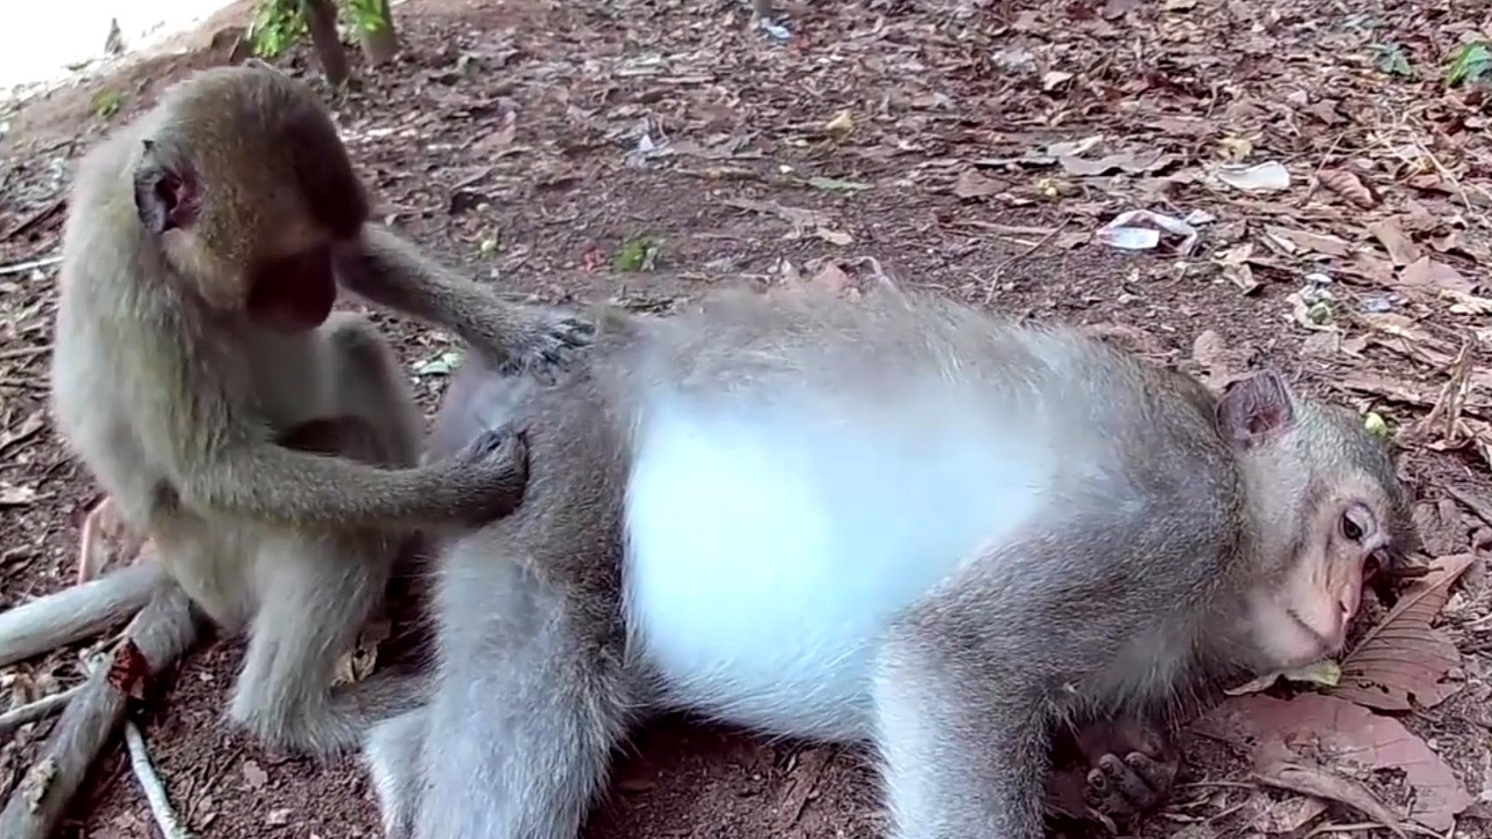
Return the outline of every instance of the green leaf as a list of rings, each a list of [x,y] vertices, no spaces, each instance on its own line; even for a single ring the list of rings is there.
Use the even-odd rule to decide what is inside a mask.
[[[1364,425],[1366,430],[1372,435],[1381,439],[1388,439],[1390,431],[1386,421],[1381,415],[1376,412],[1369,412],[1365,418]]]
[[[257,15],[250,27],[249,36],[255,55],[261,58],[271,58],[277,56],[306,33],[306,24],[298,0],[261,0]]]
[[[123,95],[115,91],[101,90],[92,98],[92,105],[96,115],[103,119],[107,119],[119,111],[123,102]]]
[[[613,270],[620,272],[650,271],[654,269],[654,265],[662,243],[653,237],[644,236],[625,243],[615,256],[612,263]]]
[[[463,354],[456,350],[448,350],[435,357],[424,362],[417,366],[415,372],[422,376],[447,376],[459,369],[464,360]]]
[[[811,186],[823,190],[844,194],[854,194],[871,189],[871,185],[866,183],[827,177],[813,177],[808,182]]]
[[[1374,46],[1376,57],[1375,64],[1379,70],[1391,76],[1406,77],[1412,76],[1413,72],[1406,55],[1399,44],[1379,44]]]
[[[1446,84],[1452,87],[1477,82],[1492,75],[1492,41],[1474,41],[1461,46],[1446,73]]]

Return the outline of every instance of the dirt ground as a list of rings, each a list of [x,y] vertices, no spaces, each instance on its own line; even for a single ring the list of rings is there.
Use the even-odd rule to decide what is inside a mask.
[[[1185,773],[1174,801],[1127,832],[1150,837],[1393,835],[1381,824],[1402,819],[1403,835],[1492,836],[1492,714],[1488,710],[1492,607],[1481,551],[1492,539],[1492,395],[1488,367],[1492,111],[1472,43],[1492,39],[1492,14],[1454,0],[1164,0],[860,0],[787,6],[786,36],[750,26],[747,4],[724,0],[412,0],[395,7],[405,46],[398,64],[330,92],[303,47],[275,60],[322,90],[385,218],[441,258],[516,294],[555,302],[608,299],[658,312],[718,284],[826,283],[853,294],[887,278],[1035,320],[1072,320],[1218,385],[1242,370],[1270,364],[1307,389],[1375,413],[1398,441],[1429,563],[1465,558],[1458,580],[1424,594],[1434,620],[1406,642],[1388,605],[1370,604],[1357,636],[1419,662],[1435,644],[1453,663],[1412,683],[1403,709],[1330,688],[1280,687],[1243,697],[1184,732]],[[99,491],[53,430],[45,406],[58,251],[71,163],[103,132],[150,104],[165,83],[224,59],[250,5],[242,2],[181,43],[188,50],[25,102],[0,120],[0,387],[0,608],[68,584],[82,515]],[[868,765],[854,750],[775,741],[668,719],[637,733],[585,832],[592,839],[880,836],[884,820]],[[219,716],[242,648],[226,641],[202,647],[137,712],[156,763],[187,826],[199,837],[377,837],[377,809],[366,777],[352,758],[325,766],[271,752],[225,730]],[[104,837],[157,836],[140,790],[116,748],[97,770],[63,834]],[[381,314],[428,409],[440,397],[448,336]],[[7,708],[78,682],[76,649],[0,671]],[[1288,743],[1334,779],[1328,786],[1260,780],[1262,744]],[[1120,249],[1146,233],[1099,230],[1129,209],[1159,212],[1197,240],[1166,232],[1155,249]],[[9,795],[50,727],[42,722],[0,746],[0,796]],[[1261,703],[1279,702],[1285,716],[1267,724]],[[1457,55],[1472,79],[1452,85]]]

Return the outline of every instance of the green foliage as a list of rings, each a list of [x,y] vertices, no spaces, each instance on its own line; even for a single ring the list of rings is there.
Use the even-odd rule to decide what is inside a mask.
[[[386,0],[344,0],[345,5],[355,25],[360,29],[370,32],[378,32],[388,28]]]
[[[612,264],[613,270],[623,273],[653,270],[662,242],[648,235],[626,242],[614,257]]]
[[[92,100],[92,106],[96,115],[102,119],[108,119],[120,110],[123,102],[123,96],[119,92],[108,90],[102,90],[95,94]]]
[[[1485,79],[1492,79],[1492,41],[1481,40],[1464,44],[1458,49],[1446,74],[1445,81],[1450,86],[1458,86],[1464,84],[1474,84]]]
[[[1374,46],[1375,58],[1375,64],[1379,70],[1391,76],[1409,77],[1413,74],[1407,56],[1399,44],[1379,44]]]
[[[257,57],[268,58],[277,56],[307,32],[306,22],[298,0],[260,0],[259,12],[250,28],[249,37]]]

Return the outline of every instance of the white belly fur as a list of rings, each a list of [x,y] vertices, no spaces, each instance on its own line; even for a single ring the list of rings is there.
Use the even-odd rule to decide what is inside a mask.
[[[894,403],[842,411],[842,421],[804,404],[735,403],[710,410],[669,393],[648,403],[627,491],[624,596],[631,643],[661,675],[669,703],[777,734],[856,739],[868,733],[871,670],[878,638],[891,618],[985,548],[1001,543],[1037,509],[1057,465],[1029,437],[970,416],[969,403],[950,405],[940,399],[911,408],[898,393]]]

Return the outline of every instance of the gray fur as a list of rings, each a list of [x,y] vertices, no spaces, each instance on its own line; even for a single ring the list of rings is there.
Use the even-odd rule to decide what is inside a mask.
[[[436,457],[493,422],[528,426],[534,462],[525,503],[514,514],[456,541],[446,556],[438,595],[439,665],[429,706],[376,728],[366,747],[391,835],[432,839],[572,839],[605,774],[607,753],[633,722],[649,712],[679,707],[679,686],[663,678],[628,624],[622,596],[626,489],[642,431],[653,419],[646,394],[664,391],[743,411],[790,391],[815,394],[858,426],[948,404],[1007,420],[1012,433],[1041,426],[1031,445],[1060,445],[1060,510],[959,566],[884,626],[875,647],[865,727],[859,736],[879,747],[896,839],[1036,839],[1041,833],[1043,775],[1053,726],[1118,713],[1161,714],[1225,678],[1275,665],[1256,637],[1250,597],[1281,591],[1302,554],[1301,506],[1330,528],[1336,520],[1314,488],[1350,473],[1379,486],[1389,516],[1402,516],[1402,494],[1382,447],[1327,409],[1291,395],[1298,422],[1235,448],[1220,434],[1219,401],[1195,382],[1068,331],[1018,327],[948,302],[878,293],[857,305],[812,294],[768,300],[724,294],[699,311],[664,320],[603,317],[594,354],[575,376],[554,386],[508,390],[481,364],[463,369],[437,421]],[[776,735],[812,730],[822,721],[803,718]],[[729,718],[730,704],[697,709]]]
[[[394,684],[384,698],[349,700],[336,707],[328,690],[334,664],[382,594],[391,564],[413,527],[479,521],[504,514],[520,500],[527,475],[525,444],[512,429],[475,435],[459,453],[436,464],[417,464],[421,418],[396,361],[377,331],[362,317],[336,314],[314,329],[276,330],[255,319],[254,293],[287,278],[331,305],[334,275],[361,294],[455,329],[505,369],[552,363],[585,342],[588,329],[548,311],[515,308],[424,259],[391,233],[366,226],[367,202],[328,115],[308,87],[264,66],[206,70],[171,89],[158,107],[104,142],[85,158],[69,201],[52,378],[56,424],[134,529],[150,536],[166,570],[204,611],[230,632],[250,628],[251,641],[229,714],[234,720],[273,743],[324,753],[356,741],[368,715],[398,710],[408,691]],[[69,609],[32,609],[23,626],[8,627],[29,645],[48,635],[60,642],[72,629],[58,625]],[[79,610],[111,615],[139,598],[137,588],[99,584]],[[161,192],[185,182],[180,202]],[[0,636],[0,659],[15,642]]]

